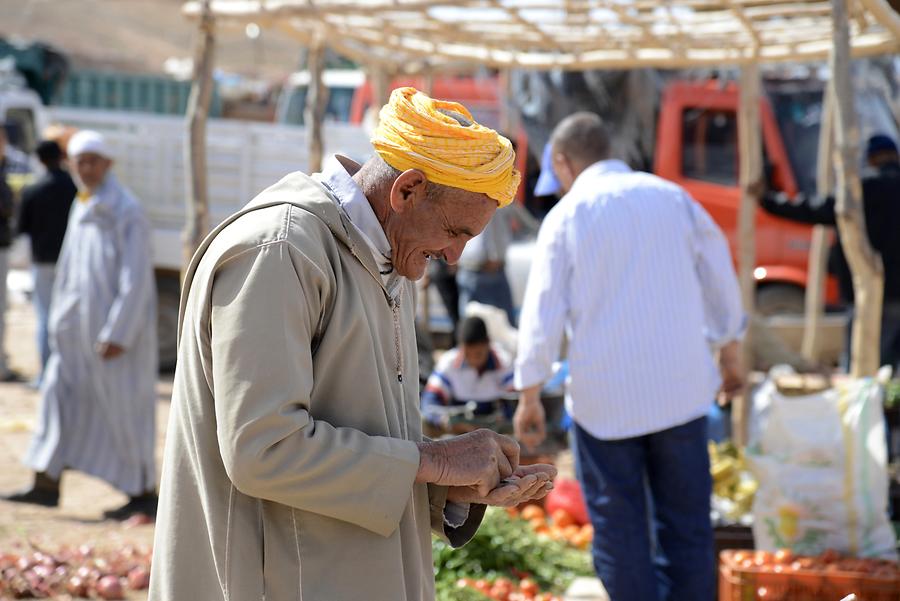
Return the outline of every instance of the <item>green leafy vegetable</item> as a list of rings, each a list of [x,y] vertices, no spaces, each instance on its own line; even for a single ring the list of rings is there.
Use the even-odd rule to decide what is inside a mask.
[[[433,539],[433,550],[438,600],[480,600],[484,596],[463,597],[455,582],[461,578],[482,578],[493,580],[499,577],[518,579],[527,575],[537,583],[541,590],[561,594],[576,577],[593,575],[590,553],[573,548],[561,542],[537,535],[525,521],[511,518],[504,510],[492,508],[486,513],[483,523],[472,540],[462,548],[454,549],[439,539]]]

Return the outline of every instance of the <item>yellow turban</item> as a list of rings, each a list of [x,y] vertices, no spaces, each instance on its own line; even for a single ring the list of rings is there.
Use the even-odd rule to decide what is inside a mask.
[[[487,195],[502,207],[512,203],[519,184],[521,174],[514,168],[515,156],[510,141],[493,130],[476,123],[467,109],[458,103],[433,99],[411,87],[394,89],[388,103],[381,109],[379,123],[371,141],[375,150],[386,163],[398,170],[420,169],[431,182]],[[473,122],[471,126],[464,126],[451,116],[442,113],[439,109],[456,112]]]

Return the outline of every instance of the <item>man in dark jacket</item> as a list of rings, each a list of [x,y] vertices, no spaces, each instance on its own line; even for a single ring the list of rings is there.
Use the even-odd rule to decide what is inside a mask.
[[[37,149],[37,156],[48,172],[39,180],[23,189],[21,212],[17,232],[30,236],[32,257],[32,271],[34,282],[34,304],[38,319],[37,340],[40,353],[42,374],[50,353],[48,338],[48,322],[56,264],[62,245],[72,202],[76,195],[77,189],[70,175],[61,167],[62,151],[56,142],[47,140],[40,143]]]
[[[862,178],[862,200],[868,238],[873,248],[881,255],[884,266],[884,298],[881,337],[881,363],[897,367],[900,362],[900,234],[900,160],[896,143],[886,135],[874,135],[867,142],[866,154],[868,166]],[[823,199],[801,194],[791,200],[783,192],[767,191],[760,199],[761,206],[769,213],[795,221],[811,224],[836,226],[835,199],[832,195]],[[852,276],[838,237],[829,252],[828,269],[838,280],[841,299],[849,305],[852,318],[853,295]]]

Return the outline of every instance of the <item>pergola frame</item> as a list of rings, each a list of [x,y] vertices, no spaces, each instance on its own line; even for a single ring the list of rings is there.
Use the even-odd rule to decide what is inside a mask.
[[[211,9],[219,23],[286,23],[304,36],[315,30],[335,44],[335,49],[358,61],[364,54],[367,62],[422,64],[469,63],[501,69],[564,69],[573,70],[646,67],[675,68],[826,59],[832,46],[831,4],[829,0],[679,0],[668,2],[650,0],[466,0],[451,2],[436,0],[212,0]],[[884,0],[849,0],[848,11],[852,52],[857,56],[886,53],[900,49],[900,18]],[[189,18],[200,15],[200,2],[188,2],[183,9]]]

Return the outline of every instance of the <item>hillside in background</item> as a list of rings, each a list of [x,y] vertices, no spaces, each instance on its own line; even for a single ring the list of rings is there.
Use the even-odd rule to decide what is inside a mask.
[[[75,67],[110,68],[141,72],[162,73],[164,62],[170,58],[186,59],[192,57],[196,26],[181,15],[182,0],[1,0],[0,5],[0,36],[10,39],[47,42],[64,52]],[[217,68],[241,74],[280,78],[296,68],[302,48],[297,42],[278,32],[264,29],[256,43],[245,36],[243,27],[233,27],[217,31]]]

